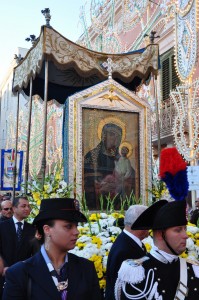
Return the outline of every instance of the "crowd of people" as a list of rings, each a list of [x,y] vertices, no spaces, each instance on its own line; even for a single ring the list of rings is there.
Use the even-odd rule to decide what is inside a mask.
[[[125,214],[122,231],[117,238],[112,247],[108,256],[105,295],[101,291],[93,262],[70,253],[69,250],[74,248],[79,234],[78,223],[87,221],[86,217],[80,212],[78,200],[72,198],[46,199],[42,200],[39,213],[31,225],[26,220],[31,210],[28,199],[22,195],[13,199],[4,199],[0,204],[1,210],[0,233],[0,278],[1,300],[17,299],[24,300],[47,300],[51,299],[58,300],[99,300],[124,300],[133,299],[170,300],[179,299],[194,300],[199,298],[199,263],[188,262],[184,259],[180,258],[180,254],[186,249],[186,241],[188,237],[186,233],[187,215],[186,211],[187,207],[185,200],[168,202],[167,200],[159,200],[149,207],[142,205],[133,205],[129,207]],[[149,254],[142,241],[149,233],[149,229],[153,229],[153,246]]]

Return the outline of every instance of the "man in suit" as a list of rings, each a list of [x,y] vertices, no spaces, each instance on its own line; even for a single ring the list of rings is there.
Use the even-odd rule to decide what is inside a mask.
[[[18,197],[13,200],[13,217],[5,221],[0,223],[0,256],[2,259],[4,264],[3,277],[0,281],[4,282],[4,278],[5,272],[10,266],[19,261],[29,258],[32,254],[32,240],[35,235],[35,230],[33,226],[24,220],[29,216],[31,210],[28,199],[25,197]],[[2,283],[1,287],[2,289]]]
[[[13,216],[13,211],[12,204],[11,200],[3,200],[0,204],[0,213],[1,211],[0,222],[1,222],[5,221],[9,219]]]
[[[114,293],[114,286],[117,278],[117,274],[120,267],[123,261],[129,258],[139,258],[145,255],[145,249],[142,248],[142,244],[141,240],[148,236],[148,230],[135,231],[130,228],[140,214],[147,209],[147,206],[141,205],[131,205],[125,214],[124,223],[124,229],[119,235],[111,248],[108,258],[107,265],[106,289],[105,298],[107,300],[115,300]]]

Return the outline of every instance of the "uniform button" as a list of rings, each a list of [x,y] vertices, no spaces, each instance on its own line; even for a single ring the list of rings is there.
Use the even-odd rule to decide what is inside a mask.
[[[162,290],[162,293],[165,293],[165,290]]]
[[[157,280],[160,281],[162,279],[158,278]]]
[[[197,288],[194,288],[194,291],[197,291]]]
[[[157,270],[156,266],[154,269],[155,270]]]
[[[195,279],[193,278],[195,277],[191,277],[191,280]]]

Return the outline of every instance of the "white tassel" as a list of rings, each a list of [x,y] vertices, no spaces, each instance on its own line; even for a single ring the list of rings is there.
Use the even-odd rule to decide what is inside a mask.
[[[127,283],[137,284],[138,283],[142,282],[145,278],[145,271],[139,260],[139,264],[136,260],[132,260],[130,259],[125,261],[124,261],[121,266],[119,271],[118,272],[118,279]]]

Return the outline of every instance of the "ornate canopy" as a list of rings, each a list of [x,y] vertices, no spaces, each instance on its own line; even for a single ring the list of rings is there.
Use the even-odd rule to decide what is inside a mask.
[[[107,68],[104,66],[108,58],[112,61],[111,69],[112,77],[118,82],[130,90],[135,91],[138,85],[148,79],[151,73],[157,76],[158,68],[158,44],[151,44],[144,48],[136,51],[120,54],[112,54],[96,52],[85,48],[67,39],[51,27],[42,26],[40,35],[37,41],[34,45],[28,52],[24,59],[14,68],[13,91],[15,92],[23,90],[29,96],[29,83],[31,76],[33,79],[33,95],[38,94],[44,100],[45,61],[48,61],[48,100],[55,99],[60,103],[64,103],[68,96],[106,80],[108,76]]]

